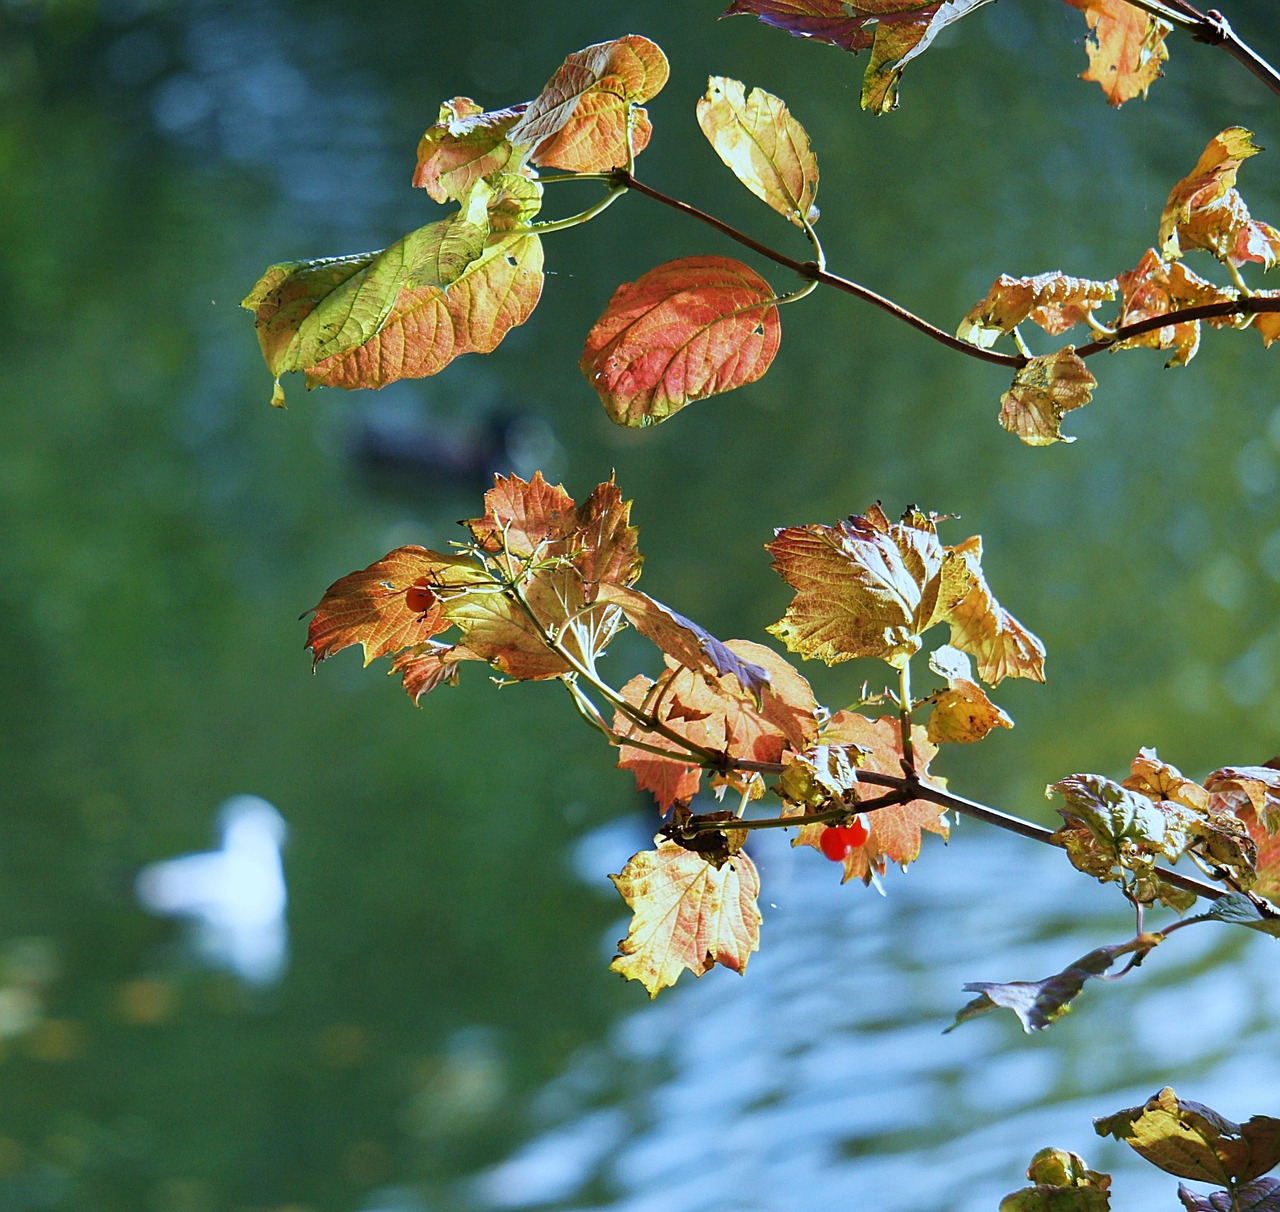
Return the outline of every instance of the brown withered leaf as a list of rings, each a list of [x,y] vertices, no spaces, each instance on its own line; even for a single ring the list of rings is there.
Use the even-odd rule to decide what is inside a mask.
[[[1217,770],[1207,777],[1204,784],[1207,791],[1214,793],[1239,792],[1246,797],[1258,820],[1269,833],[1276,833],[1280,828],[1280,770],[1269,766],[1252,766],[1248,767],[1228,767]]]
[[[1256,1115],[1244,1124],[1236,1124],[1205,1105],[1180,1098],[1167,1086],[1142,1105],[1093,1120],[1099,1136],[1111,1136],[1129,1145],[1148,1162],[1175,1176],[1227,1186],[1249,1181],[1266,1173],[1280,1162],[1280,1119]]]
[[[1076,355],[1074,347],[1069,345],[1052,354],[1035,357],[1017,372],[1010,390],[1001,396],[1000,425],[1027,444],[1036,446],[1075,440],[1062,434],[1060,426],[1064,415],[1089,403],[1096,381],[1081,358]]]
[[[936,518],[908,509],[901,522],[891,524],[877,504],[863,516],[854,516],[833,526],[817,524],[779,529],[767,547],[779,575],[797,591],[782,620],[768,628],[794,652],[832,664],[855,657],[874,656],[897,666],[920,648],[920,634],[944,617],[969,594],[972,582],[965,560],[944,548],[937,537]]]
[[[962,321],[957,333],[958,337],[984,348],[990,348],[998,337],[1011,331],[1019,324],[1028,319],[1056,337],[1080,322],[1104,302],[1114,298],[1117,286],[1116,280],[1104,282],[1073,277],[1054,271],[1032,277],[1014,278],[1003,274],[996,279],[985,298],[974,305]]]
[[[1117,276],[1122,301],[1115,327],[1127,326],[1177,310],[1208,304],[1232,301],[1236,298],[1235,292],[1226,290],[1190,271],[1180,262],[1163,260],[1154,249],[1149,249],[1132,271]],[[1192,320],[1167,326],[1113,343],[1112,350],[1142,347],[1174,350],[1167,366],[1185,365],[1197,352],[1200,339],[1200,321]]]
[[[927,737],[933,743],[970,743],[983,739],[994,727],[1013,728],[1013,721],[1000,707],[993,703],[972,679],[968,656],[956,648],[945,645],[930,655],[930,667],[946,679],[947,688],[931,696],[934,706],[927,723]]]
[[[671,815],[671,820],[659,832],[658,836],[667,838],[683,848],[699,855],[718,868],[738,854],[747,840],[748,830],[740,827],[740,820],[735,812],[724,810],[707,813],[694,813],[686,807],[678,806]],[[719,826],[716,830],[690,828],[709,824]]]
[[[313,611],[306,643],[316,663],[357,642],[364,648],[365,665],[377,658],[423,642],[451,626],[441,601],[437,601],[426,615],[410,610],[404,593],[417,579],[425,577],[434,585],[458,588],[482,583],[488,579],[482,568],[465,556],[443,554],[415,546],[399,547],[366,568],[349,574],[330,585]]]
[[[979,677],[994,688],[1006,677],[1024,677],[1044,683],[1045,650],[1041,641],[998,603],[987,583],[981,566],[982,545],[980,536],[974,536],[948,549],[966,562],[971,585],[967,594],[948,611],[945,620],[950,626],[950,644],[977,659]]]
[[[1178,1191],[1179,1198],[1187,1212],[1280,1212],[1280,1179],[1263,1177],[1237,1187],[1233,1194],[1226,1191],[1216,1191],[1207,1196],[1201,1196],[1180,1183]]]
[[[655,850],[637,853],[618,875],[610,877],[633,913],[630,929],[610,967],[628,979],[640,981],[652,997],[687,970],[700,977],[717,963],[742,974],[752,951],[758,950],[761,916],[757,903],[760,879],[748,855],[741,851],[718,866],[664,837],[658,837]]]
[[[1118,107],[1126,101],[1146,94],[1149,87],[1161,74],[1161,65],[1169,56],[1163,40],[1172,29],[1170,24],[1122,0],[1065,0],[1084,13],[1090,30],[1086,46],[1090,67],[1080,78],[1099,83],[1110,105]]]

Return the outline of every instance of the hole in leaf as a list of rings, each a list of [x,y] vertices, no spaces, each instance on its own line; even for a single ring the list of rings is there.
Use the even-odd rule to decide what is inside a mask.
[[[505,257],[506,263],[511,266],[515,266],[517,263],[516,258],[512,254],[508,253]]]
[[[765,331],[763,325],[758,322],[753,329],[753,335],[763,336]]]

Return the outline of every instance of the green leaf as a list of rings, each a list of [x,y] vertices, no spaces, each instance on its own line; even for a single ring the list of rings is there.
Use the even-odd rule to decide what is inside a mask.
[[[1036,1185],[1010,1194],[1001,1201],[998,1212],[1107,1212],[1110,1206],[1111,1175],[1090,1170],[1079,1156],[1060,1149],[1047,1148],[1038,1151],[1027,1169],[1027,1175]]]

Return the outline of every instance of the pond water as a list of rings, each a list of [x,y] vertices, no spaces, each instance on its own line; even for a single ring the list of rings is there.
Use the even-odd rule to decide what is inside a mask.
[[[1142,744],[1193,774],[1272,756],[1280,668],[1280,379],[1254,334],[1210,334],[1189,369],[1163,374],[1156,353],[1105,361],[1094,403],[1066,423],[1078,443],[1030,451],[994,424],[1003,372],[959,359],[850,300],[816,297],[785,313],[782,352],[766,379],[641,434],[613,428],[576,369],[582,337],[616,285],[673,256],[736,252],[711,232],[630,197],[593,224],[547,240],[549,282],[537,315],[488,359],[465,358],[436,379],[355,395],[295,388],[280,414],[240,299],[269,262],[380,247],[423,221],[431,205],[408,186],[416,141],[443,99],[465,93],[495,107],[531,96],[569,50],[629,31],[653,37],[673,61],[641,175],[802,256],[803,240],[729,179],[700,139],[691,110],[712,72],[781,94],[811,132],[822,166],[822,220],[830,264],[950,328],[999,272],[1111,276],[1151,242],[1166,192],[1220,128],[1242,123],[1280,150],[1280,105],[1223,55],[1180,39],[1149,100],[1111,113],[1082,71],[1080,14],[1051,0],[1007,0],[967,19],[907,72],[901,112],[878,121],[856,111],[860,64],[745,20],[653,1],[529,7],[131,0],[0,0],[0,388],[7,427],[0,448],[0,787],[0,1209],[329,1212],[554,1207],[994,1209],[1039,1146],[1058,1143],[1117,1175],[1117,1208],[1173,1207],[1175,1182],[1094,1137],[1089,1121],[1169,1085],[1238,1119],[1280,1112],[1274,941],[1212,926],[1180,933],[1125,981],[1086,990],[1075,1013],[1035,1038],[994,1017],[943,1036],[971,980],[1035,979],[1130,930],[1120,905],[1051,852],[967,822],[877,897],[779,836],[760,839],[764,941],[743,980],[721,970],[649,1000],[606,970],[624,910],[605,877],[651,836],[657,818],[551,685],[497,689],[475,673],[412,709],[395,684],[347,652],[312,673],[299,617],[335,578],[408,541],[440,547],[478,510],[487,465],[544,470],[579,497],[614,470],[640,525],[647,591],[720,635],[759,639],[787,602],[762,546],[775,526],[836,519],[878,500],[964,515],[947,538],[982,532],[994,592],[1047,642],[1050,683],[999,688],[1017,729],[937,762],[959,792],[1048,823],[1043,785],[1077,769],[1119,776]],[[164,864],[194,854],[205,876],[236,867],[249,898],[204,898],[191,922],[164,912]],[[1280,218],[1273,150],[1245,165],[1240,183],[1257,217]],[[1267,0],[1235,0],[1234,23],[1274,60],[1280,37]],[[822,701],[843,704],[876,668],[805,669]],[[622,682],[647,655],[620,643],[609,668]],[[580,207],[575,185],[547,213]]]

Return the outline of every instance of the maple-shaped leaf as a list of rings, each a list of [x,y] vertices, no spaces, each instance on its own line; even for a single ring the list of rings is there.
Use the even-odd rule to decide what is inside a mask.
[[[1010,1194],[1002,1199],[998,1212],[1106,1212],[1110,1207],[1111,1176],[1105,1173],[1092,1171],[1078,1155],[1060,1149],[1046,1148],[1037,1152],[1027,1170],[1027,1176],[1036,1185]]]
[[[421,697],[441,685],[456,685],[458,677],[458,665],[463,661],[485,659],[462,644],[450,644],[434,640],[428,640],[398,652],[392,659],[390,673],[402,677],[402,685],[416,707]]]
[[[957,336],[982,348],[990,348],[999,336],[1012,332],[1017,325],[1029,319],[1051,335],[1059,335],[1081,322],[1105,301],[1114,299],[1117,285],[1115,280],[1103,282],[1073,277],[1055,271],[1031,277],[1015,278],[1002,274],[994,282],[987,295],[970,309],[957,330]]]
[[[781,99],[757,87],[747,96],[743,83],[726,77],[710,77],[706,96],[697,103],[697,117],[700,127],[720,158],[749,190],[790,221],[801,227],[818,219],[815,201],[818,184],[818,167],[806,132]]]
[[[615,713],[614,732],[622,738],[617,766],[621,769],[630,770],[635,777],[638,790],[652,794],[661,812],[665,813],[674,806],[690,803],[701,786],[702,767],[689,759],[687,751],[655,731],[644,728],[619,708]],[[636,675],[621,688],[621,696],[636,709],[651,714],[661,706],[657,682],[644,675]],[[629,735],[652,748],[644,749],[626,745],[625,740]],[[651,752],[654,747],[668,751],[669,758]]]
[[[1238,265],[1252,260],[1270,269],[1280,257],[1280,235],[1268,225],[1255,223],[1234,184],[1242,161],[1262,150],[1252,140],[1252,133],[1243,127],[1230,127],[1211,139],[1195,168],[1172,189],[1163,210],[1159,233],[1162,257],[1170,261],[1193,249],[1204,249],[1222,261]]]
[[[506,134],[511,143],[533,148],[532,163],[579,172],[602,172],[628,164],[628,131],[632,151],[640,151],[647,143],[652,130],[641,104],[656,95],[666,83],[670,71],[665,55],[656,44],[639,35],[629,35],[572,53]]]
[[[495,475],[495,485],[484,494],[485,511],[484,516],[461,523],[471,532],[480,547],[489,552],[505,551],[516,558],[525,559],[552,543],[559,543],[577,528],[576,504],[562,485],[549,485],[539,470],[528,482],[517,476]]]
[[[1118,328],[1174,311],[1205,304],[1234,301],[1237,296],[1189,270],[1180,262],[1163,260],[1154,249],[1149,248],[1133,271],[1118,275],[1117,280],[1121,295],[1121,307],[1115,323]],[[1192,319],[1112,343],[1111,350],[1141,347],[1175,350],[1167,366],[1185,365],[1197,353],[1200,337],[1200,322]]]
[[[891,524],[879,505],[873,505],[864,516],[854,516],[833,526],[820,524],[778,529],[766,548],[774,558],[775,571],[797,591],[782,620],[768,628],[793,651],[831,664],[857,657],[872,656],[900,666],[920,647],[920,634],[947,615],[971,590],[971,578],[964,558],[946,550],[938,539],[935,517],[908,509],[900,522]]]
[[[965,983],[963,990],[980,994],[957,1013],[956,1020],[945,1032],[950,1032],[965,1022],[1000,1008],[1010,1009],[1017,1015],[1026,1033],[1046,1028],[1070,1008],[1070,1004],[1080,992],[1088,979],[1099,976],[1109,969],[1117,956],[1132,948],[1127,944],[1096,949],[1077,960],[1062,971],[1042,980],[1001,983],[983,982]]]
[[[1280,1179],[1263,1177],[1237,1186],[1233,1192],[1223,1191],[1214,1192],[1207,1196],[1201,1196],[1180,1183],[1178,1191],[1180,1201],[1189,1212],[1280,1212]]]
[[[1013,721],[1001,708],[992,702],[981,688],[973,681],[968,655],[945,644],[930,655],[929,663],[931,668],[946,679],[947,688],[930,696],[934,704],[927,726],[927,738],[934,743],[968,743],[982,740],[994,727],[1013,728]]]
[[[1052,354],[1034,357],[1018,371],[1010,390],[1001,396],[1000,425],[1029,445],[1039,446],[1061,441],[1075,441],[1061,433],[1060,424],[1066,413],[1089,404],[1096,381],[1081,358],[1076,355],[1074,347],[1070,345]]]
[[[1083,12],[1088,23],[1089,35],[1086,45],[1089,67],[1080,78],[1098,83],[1112,106],[1118,106],[1135,97],[1145,96],[1150,85],[1162,74],[1161,65],[1169,56],[1163,40],[1172,29],[1170,24],[1123,0],[1065,0],[1069,4]]]
[[[588,335],[580,366],[613,421],[626,426],[641,426],[660,422],[690,403],[740,387],[763,377],[777,352],[780,340],[780,323],[774,292],[767,282],[746,265],[727,257],[701,256],[670,261],[619,287]]]
[[[330,586],[314,609],[306,643],[316,663],[353,644],[362,644],[366,665],[378,657],[421,643],[449,627],[442,602],[436,602],[426,614],[409,608],[405,591],[420,578],[440,587],[461,588],[487,581],[487,576],[469,557],[444,554],[415,546],[397,548],[368,567],[345,576]]]
[[[872,56],[864,78],[861,107],[884,114],[897,106],[897,85],[905,65],[924,51],[942,30],[989,0],[767,0],[734,0],[724,15],[753,14],[763,22],[802,37],[827,42],[854,53],[871,46]]]
[[[1162,761],[1155,749],[1143,747],[1133,761],[1129,777],[1121,784],[1124,788],[1136,791],[1154,801],[1171,801],[1200,812],[1207,810],[1211,798],[1207,788],[1184,776],[1176,767]]]
[[[849,851],[843,861],[843,883],[855,878],[869,884],[875,876],[883,874],[891,862],[904,868],[920,856],[923,830],[947,837],[950,830],[943,809],[928,800],[913,800],[903,804],[883,807],[867,814],[870,833],[866,843]],[[817,738],[820,746],[856,748],[858,770],[902,777],[903,759],[900,722],[894,717],[883,717],[873,720],[851,711],[841,711],[830,717]],[[941,790],[946,784],[928,775],[928,767],[938,748],[927,739],[924,727],[912,726],[913,755],[916,772],[922,781]],[[792,845],[819,848],[824,824],[802,825]],[[872,798],[882,794],[884,789],[868,783],[858,798]],[[794,815],[803,810],[803,805],[789,806],[783,815]],[[852,811],[856,811],[856,799],[846,796]]]
[[[655,850],[637,853],[619,874],[610,877],[634,914],[630,928],[610,968],[629,979],[640,981],[653,997],[687,970],[700,977],[717,963],[742,974],[752,952],[758,949],[762,917],[757,904],[759,881],[755,866],[743,851],[717,865],[661,836]]]
[[[423,135],[418,145],[417,166],[411,184],[425,189],[430,197],[441,203],[466,197],[475,181],[511,167],[518,167],[519,152],[506,136],[525,111],[525,104],[488,113],[468,97],[457,97],[442,104],[438,119]]]
[[[1244,1124],[1236,1124],[1205,1105],[1180,1098],[1167,1086],[1142,1105],[1094,1120],[1094,1127],[1099,1136],[1111,1136],[1127,1144],[1152,1165],[1178,1177],[1230,1186],[1255,1179],[1280,1163],[1280,1119],[1256,1115]]]

